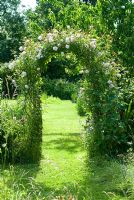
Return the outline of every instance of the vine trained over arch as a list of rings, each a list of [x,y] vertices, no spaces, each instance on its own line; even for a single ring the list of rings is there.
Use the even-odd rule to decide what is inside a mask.
[[[69,53],[73,53],[81,64],[82,68],[80,69],[83,74],[83,83],[86,108],[87,116],[90,112],[92,116],[92,120],[88,117],[88,128],[92,134],[92,145],[97,149],[103,151],[107,150],[111,150],[115,147],[117,140],[117,128],[120,134],[121,127],[119,126],[120,120],[120,116],[118,110],[118,92],[115,85],[114,80],[114,73],[116,73],[115,69],[111,66],[115,63],[105,61],[106,59],[105,55],[100,52],[97,46],[97,40],[90,38],[90,36],[85,34],[81,32],[76,32],[72,30],[72,32],[65,31],[61,32],[54,30],[50,33],[45,33],[38,37],[38,41],[27,40],[24,47],[20,47],[21,54],[17,60],[12,63],[12,70],[14,71],[14,75],[19,86],[19,90],[22,96],[22,108],[24,112],[25,120],[26,125],[27,124],[27,140],[26,154],[27,160],[31,160],[33,162],[39,161],[41,154],[42,128],[41,102],[40,98],[41,90],[41,74],[42,70],[51,59],[52,56],[65,56]],[[92,122],[92,129],[90,125],[91,120]]]

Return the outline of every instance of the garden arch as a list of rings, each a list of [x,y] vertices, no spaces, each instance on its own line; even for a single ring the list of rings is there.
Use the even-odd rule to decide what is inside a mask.
[[[116,99],[116,91],[112,74],[113,72],[111,66],[112,64],[105,62],[106,60],[105,56],[101,54],[98,50],[97,45],[97,40],[92,38],[88,35],[81,32],[76,32],[72,30],[71,32],[65,31],[61,32],[54,30],[53,32],[40,35],[37,42],[34,42],[30,40],[27,40],[24,47],[20,47],[21,53],[19,59],[16,60],[14,66],[15,73],[17,77],[18,85],[20,85],[21,95],[22,93],[24,97],[23,102],[23,108],[25,115],[25,119],[27,126],[28,138],[27,151],[25,155],[30,162],[36,162],[40,160],[41,154],[42,128],[41,103],[40,97],[41,89],[41,73],[42,67],[45,67],[45,64],[49,62],[52,56],[56,56],[57,54],[63,56],[67,53],[73,53],[82,64],[82,68],[84,79],[83,84],[85,96],[86,105],[86,109],[87,115],[90,111],[92,114],[92,131],[93,139],[92,143],[96,149],[101,149],[101,151],[113,148],[115,143],[114,138],[114,132],[110,131],[115,129],[113,128],[118,126],[119,117]],[[117,118],[113,118],[113,111],[117,114]],[[88,128],[90,128],[90,124],[88,124]],[[111,123],[106,124],[106,121]]]

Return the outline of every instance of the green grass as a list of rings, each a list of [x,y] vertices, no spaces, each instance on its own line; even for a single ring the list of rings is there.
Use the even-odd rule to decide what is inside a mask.
[[[81,138],[80,134],[82,133],[82,128],[80,125],[80,119],[75,109],[75,104],[73,104],[69,101],[61,101],[55,100],[54,102],[49,99],[48,108],[44,105],[43,109],[47,111],[43,114],[44,129],[43,130],[44,133],[42,150],[43,156],[41,163],[41,173],[38,173],[37,178],[38,182],[45,183],[48,189],[48,193],[53,191],[56,195],[61,194],[66,192],[66,190],[72,192],[71,190],[77,189],[78,185],[79,185],[83,178],[83,162],[85,158],[85,152],[83,147]]]
[[[11,166],[3,171],[0,171],[0,200],[48,200],[61,199],[55,196],[64,196],[68,200],[70,195],[71,194],[75,199],[80,200],[130,200],[134,200],[134,169],[132,161],[127,164],[122,164],[116,160],[108,160],[98,157],[87,160],[86,150],[84,149],[83,136],[83,129],[81,125],[83,119],[78,116],[76,109],[76,105],[69,101],[62,101],[58,99],[49,97],[45,102],[43,98],[43,134],[42,157],[40,165],[17,165],[13,167]]]

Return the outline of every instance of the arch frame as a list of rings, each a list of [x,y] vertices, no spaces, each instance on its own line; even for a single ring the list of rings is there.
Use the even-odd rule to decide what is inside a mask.
[[[27,145],[25,154],[26,156],[26,162],[36,163],[40,161],[41,155],[42,131],[42,123],[41,96],[41,74],[42,70],[51,59],[54,56],[60,55],[64,56],[69,53],[73,53],[80,62],[82,67],[80,70],[83,74],[83,84],[87,117],[87,124],[88,130],[90,129],[87,134],[87,144],[90,144],[90,148],[94,149],[103,153],[110,151],[116,146],[117,140],[117,130],[121,131],[118,127],[120,122],[120,115],[118,111],[118,91],[114,79],[114,71],[110,62],[106,62],[106,57],[101,53],[97,47],[97,39],[92,38],[84,33],[72,31],[61,31],[54,30],[50,33],[45,33],[39,36],[38,41],[26,40],[24,47],[20,48],[21,53],[18,59],[14,63],[13,69],[15,73],[16,79],[21,95],[23,96],[22,101],[27,130]],[[92,120],[89,118],[92,114]]]

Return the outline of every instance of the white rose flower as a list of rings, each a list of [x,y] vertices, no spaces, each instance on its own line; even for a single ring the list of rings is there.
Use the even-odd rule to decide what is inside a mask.
[[[51,36],[53,36],[53,34],[52,33],[48,33],[47,36],[47,38]]]
[[[37,59],[41,59],[43,57],[42,53],[39,52],[36,57]]]
[[[29,86],[27,85],[25,85],[25,89],[29,89]]]
[[[53,48],[54,51],[57,51],[58,49],[57,45],[56,47],[55,45]]]
[[[114,62],[115,61],[111,62],[111,65],[115,66],[117,64]]]
[[[122,9],[125,9],[125,6],[121,6]]]
[[[109,79],[107,83],[109,84],[111,84],[114,83],[110,80]]]
[[[118,25],[117,21],[116,23],[115,21],[114,26],[117,30]]]
[[[114,85],[112,81],[110,80],[108,80],[109,88],[114,88]]]
[[[16,120],[16,117],[13,117],[13,120]]]
[[[90,26],[89,27],[90,30],[94,28],[93,27],[92,25]]]
[[[42,53],[42,49],[38,49],[37,51],[38,53],[36,57],[38,59],[42,58],[43,57]]]
[[[64,52],[61,52],[61,55],[64,56]]]
[[[77,33],[76,37],[79,38],[81,37],[81,34],[79,33]]]
[[[49,42],[53,42],[54,40],[52,35],[50,35],[49,37],[48,35],[48,40]]]
[[[14,80],[12,80],[12,84],[16,85],[16,81]]]
[[[1,145],[3,146],[2,147],[4,148],[8,145],[5,143]]]
[[[116,76],[119,78],[121,78],[121,74],[119,72]]]
[[[65,46],[67,50],[68,49],[71,47],[68,45]]]
[[[70,37],[70,41],[73,42],[75,38],[74,35],[71,35]]]
[[[36,58],[39,59],[41,58],[41,55],[39,54],[37,54]]]
[[[90,72],[87,70],[85,70],[84,73],[87,74]]]
[[[90,45],[94,50],[96,47],[96,39],[91,39]]]
[[[22,79],[23,78],[26,77],[27,74],[24,70],[21,74]]]
[[[68,37],[65,39],[66,43],[70,43],[70,38]]]
[[[114,86],[115,85],[111,84],[110,83],[109,88],[114,88]]]
[[[84,70],[82,70],[78,73],[83,74],[84,72]]]
[[[26,55],[26,51],[24,51],[20,54],[23,56]]]
[[[103,53],[102,52],[98,52],[98,55],[99,57],[103,55]]]
[[[38,37],[39,42],[40,41],[43,39],[41,35]]]
[[[111,66],[110,63],[106,62],[103,62],[103,66],[108,68],[109,67]]]
[[[9,63],[8,67],[11,71],[14,67],[14,62],[10,62],[12,63]]]
[[[67,25],[67,29],[70,29],[70,25]]]
[[[19,51],[22,51],[20,52],[24,51],[24,47],[22,46],[20,46],[19,49]]]

